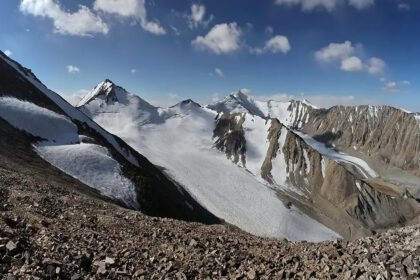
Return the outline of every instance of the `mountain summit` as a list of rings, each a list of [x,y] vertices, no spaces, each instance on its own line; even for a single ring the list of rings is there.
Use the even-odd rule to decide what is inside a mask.
[[[207,107],[213,110],[218,112],[229,113],[244,113],[246,112],[255,115],[262,116],[264,115],[256,103],[253,98],[246,94],[241,90],[236,91],[238,92],[234,92],[225,97],[224,99],[213,104],[208,105]]]
[[[113,102],[127,103],[127,99],[126,95],[129,93],[125,89],[115,84],[111,80],[107,79],[100,83],[89,93],[83,97],[81,101],[77,104],[77,108],[78,107],[85,105],[98,98],[102,99],[105,103],[110,104],[115,103]]]

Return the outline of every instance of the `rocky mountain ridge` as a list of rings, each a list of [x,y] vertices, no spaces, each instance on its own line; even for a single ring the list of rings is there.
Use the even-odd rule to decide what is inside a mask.
[[[407,191],[398,187],[375,178],[366,178],[351,166],[345,165],[320,153],[309,145],[298,135],[275,119],[265,119],[268,128],[266,135],[269,144],[265,153],[265,157],[259,166],[261,177],[268,182],[272,184],[286,203],[290,203],[298,201],[314,209],[313,211],[323,212],[329,219],[322,219],[323,222],[346,238],[360,237],[368,232],[396,226],[403,226],[408,220],[409,224],[420,215],[420,205]],[[243,124],[251,117],[245,113],[220,113],[217,119],[214,134],[216,147],[226,153],[227,157],[235,163],[247,168],[247,156],[249,152],[247,148],[247,132],[250,128]],[[251,122],[256,122],[257,117],[253,116]]]

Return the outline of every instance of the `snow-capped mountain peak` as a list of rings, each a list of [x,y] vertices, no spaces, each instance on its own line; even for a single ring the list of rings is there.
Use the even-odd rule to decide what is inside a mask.
[[[264,115],[257,105],[254,99],[240,90],[236,91],[238,92],[234,92],[225,97],[224,99],[213,104],[208,105],[207,107],[218,112],[229,113],[250,113],[254,115],[260,116]]]
[[[122,103],[127,103],[127,96],[128,92],[123,88],[117,85],[110,80],[106,79],[100,83],[89,93],[83,97],[81,101],[77,104],[77,108],[78,107],[85,105],[89,103],[93,100],[97,98],[101,98],[108,104],[117,102]]]

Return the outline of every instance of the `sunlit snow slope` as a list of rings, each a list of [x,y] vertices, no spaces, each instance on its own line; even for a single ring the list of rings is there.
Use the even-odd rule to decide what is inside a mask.
[[[307,240],[316,241],[336,238],[340,236],[321,224],[305,215],[299,210],[293,207],[288,210],[268,185],[244,168],[240,168],[235,164],[226,158],[225,154],[214,147],[213,132],[215,120],[217,113],[212,110],[203,108],[189,99],[172,107],[165,109],[159,108],[157,122],[141,123],[135,130],[133,126],[123,132],[120,126],[108,126],[112,122],[107,117],[112,118],[114,114],[102,114],[98,116],[93,115],[93,119],[110,131],[116,133],[137,150],[152,160],[154,164],[164,167],[170,176],[176,181],[182,184],[204,207],[217,216],[252,233],[265,236],[284,237],[293,240]],[[254,150],[255,170],[262,156],[260,151]],[[125,114],[135,114],[137,112],[121,111],[118,118],[122,119],[126,118]],[[90,111],[91,107],[95,108],[88,103],[83,106],[82,111]],[[260,119],[263,130],[265,121]]]

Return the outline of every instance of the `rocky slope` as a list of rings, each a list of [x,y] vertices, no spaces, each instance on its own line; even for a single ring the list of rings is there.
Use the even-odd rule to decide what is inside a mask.
[[[387,106],[337,106],[327,109],[321,109],[312,105],[307,101],[298,101],[280,102],[271,100],[266,102],[259,101],[239,91],[229,95],[224,99],[207,107],[220,112],[231,113],[244,112],[262,117],[277,118],[280,122],[288,127],[302,132],[325,144],[338,150],[365,160],[385,180],[402,186],[409,189],[412,194],[420,199],[420,126],[417,116],[403,110]]]
[[[386,169],[386,165],[399,168],[420,177],[420,129],[414,116],[404,111],[388,106],[364,106],[350,107],[336,106],[326,110],[314,110],[308,113],[310,117],[301,127],[301,130],[315,138],[320,140],[330,145],[334,145],[339,149],[361,155],[366,155],[373,161],[379,162],[383,167],[379,169]]]
[[[45,170],[46,174],[57,174],[58,169],[69,175],[83,182],[84,189],[90,187],[101,194],[128,207],[136,208],[148,214],[210,223],[219,222],[217,218],[202,207],[180,186],[166,177],[160,170],[119,138],[109,133],[85,115],[66,102],[55,93],[49,90],[33,75],[31,71],[23,67],[0,52],[0,127],[1,139],[0,144],[1,166],[13,165],[28,170]]]
[[[215,225],[211,226],[174,220],[148,217],[136,211],[128,210],[75,190],[71,181],[51,182],[42,177],[29,175],[1,167],[0,172],[0,194],[1,198],[0,225],[0,274],[9,279],[203,279],[417,279],[420,272],[420,227],[416,226],[385,232],[351,242],[335,241],[317,243],[299,242],[255,237],[229,225]]]
[[[376,179],[366,178],[352,166],[333,159],[320,153],[309,145],[300,137],[276,119],[265,119],[267,130],[258,133],[266,137],[268,142],[267,149],[261,153],[266,155],[259,160],[256,170],[252,170],[252,158],[255,154],[247,140],[252,140],[248,135],[253,126],[258,122],[259,117],[251,117],[246,113],[223,113],[218,116],[214,133],[216,147],[225,152],[227,157],[236,163],[249,169],[255,174],[260,173],[262,178],[273,185],[278,192],[280,197],[287,203],[295,203],[303,209],[310,206],[312,211],[306,211],[310,215],[316,217],[346,238],[355,238],[373,231],[414,222],[420,215],[420,204],[405,190],[397,186]]]

